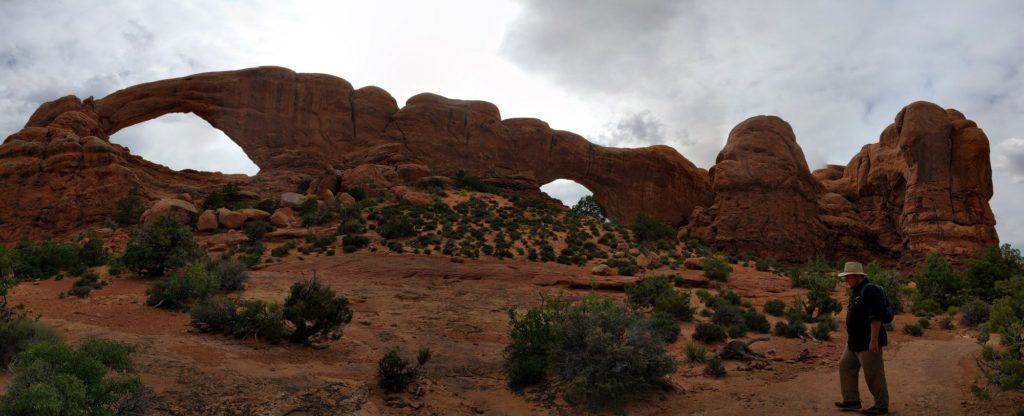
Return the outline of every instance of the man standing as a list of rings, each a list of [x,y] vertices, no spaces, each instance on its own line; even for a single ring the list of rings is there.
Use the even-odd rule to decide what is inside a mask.
[[[882,348],[887,345],[887,335],[882,323],[892,321],[891,309],[883,289],[867,280],[862,263],[846,262],[843,272],[839,274],[851,290],[850,302],[847,308],[846,326],[848,335],[848,344],[839,363],[840,379],[843,401],[835,403],[838,408],[851,411],[861,410],[861,404],[858,386],[859,370],[863,367],[866,384],[874,398],[874,405],[860,413],[871,415],[888,414],[888,394],[884,369]]]

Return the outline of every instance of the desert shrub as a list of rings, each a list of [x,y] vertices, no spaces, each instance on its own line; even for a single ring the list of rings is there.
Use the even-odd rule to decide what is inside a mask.
[[[776,322],[773,331],[774,335],[789,338],[798,338],[804,336],[806,333],[806,327],[803,321],[796,319],[791,319],[784,321]]]
[[[897,271],[883,269],[880,263],[873,262],[866,266],[866,275],[869,281],[880,286],[884,291],[887,296],[895,314],[903,313],[905,310],[903,295],[905,285]]]
[[[749,330],[746,325],[741,322],[728,327],[727,332],[729,338],[741,338],[745,336]]]
[[[221,285],[217,278],[207,271],[206,266],[201,262],[193,262],[184,268],[155,282],[147,291],[147,304],[156,307],[174,310],[187,310],[194,302],[209,298],[219,290]]]
[[[765,315],[759,313],[753,309],[744,309],[742,312],[743,324],[750,330],[759,333],[770,333],[772,328],[770,323],[767,319]]]
[[[696,341],[711,344],[722,342],[726,340],[726,331],[719,325],[711,323],[706,323],[702,322],[697,324],[692,338]]]
[[[417,364],[413,365],[399,355],[397,350],[393,349],[384,355],[378,362],[378,385],[386,391],[394,393],[402,391],[410,384],[416,380],[422,367],[430,359],[430,351],[422,348],[417,356]]]
[[[654,305],[656,299],[664,295],[673,293],[675,290],[667,276],[651,276],[638,279],[635,283],[629,284],[625,287],[625,291],[629,304],[639,307],[650,307]]]
[[[589,195],[582,198],[570,209],[569,214],[581,217],[590,217],[602,222],[608,220],[604,209],[596,200],[593,195]]]
[[[513,309],[509,311],[510,321],[509,337],[511,342],[504,348],[504,366],[510,387],[515,388],[540,383],[545,377],[548,369],[550,353],[558,339],[556,334],[557,316],[564,307],[560,304],[565,302],[560,298],[548,298],[543,306],[529,309],[520,318]]]
[[[249,279],[246,265],[233,261],[224,259],[222,260],[209,262],[207,265],[207,270],[212,277],[220,282],[220,288],[230,292],[242,290],[245,282]]]
[[[276,247],[271,250],[271,256],[276,257],[286,257],[291,250],[295,248],[295,244],[294,241],[288,241],[286,243]]]
[[[925,317],[921,317],[918,321],[918,326],[919,326],[923,329],[930,329],[931,323],[929,319]]]
[[[755,270],[765,272],[769,271],[771,268],[771,262],[765,259],[758,258],[755,262]]]
[[[725,259],[718,256],[709,256],[704,258],[701,262],[704,276],[710,280],[723,282],[727,281],[729,276],[731,273],[731,267]]]
[[[91,267],[99,266],[105,264],[108,255],[103,245],[103,240],[97,237],[89,237],[87,241],[80,247],[78,254],[78,261],[82,263],[84,266]]]
[[[813,261],[794,267],[788,268],[786,272],[794,287],[801,288],[809,288],[813,281],[822,279],[823,276],[829,276],[833,271],[832,267],[823,257],[818,257]]]
[[[123,227],[129,226],[138,222],[142,214],[146,209],[142,202],[138,197],[133,196],[129,196],[120,199],[115,203],[116,209],[114,217],[114,222]]]
[[[932,316],[941,312],[941,306],[936,300],[927,298],[922,298],[916,295],[911,310],[912,314],[919,317],[926,316]]]
[[[281,207],[281,201],[277,198],[267,198],[257,202],[253,207],[254,208],[270,213],[274,212]]]
[[[285,325],[284,311],[279,304],[260,300],[245,300],[239,302],[235,321],[231,329],[231,334],[236,338],[240,339],[251,338],[265,341],[274,344],[278,343],[288,335]]]
[[[99,275],[91,272],[87,272],[74,282],[71,288],[68,292],[68,295],[83,298],[89,296],[89,295],[93,289],[98,289],[103,287],[103,285],[99,278]]]
[[[245,234],[254,241],[259,241],[267,233],[275,230],[275,227],[266,221],[257,219],[257,220],[246,221],[244,230]]]
[[[358,234],[349,234],[342,237],[342,242],[345,252],[353,252],[359,249],[364,248],[369,245],[370,241],[369,238],[364,235]]]
[[[167,271],[181,267],[203,256],[194,239],[190,229],[177,223],[168,217],[161,217],[155,221],[139,226],[133,234],[122,256],[122,261],[125,267],[139,275],[162,276]]]
[[[455,177],[455,188],[466,189],[478,192],[495,194],[499,194],[499,189],[495,186],[484,182],[479,178],[470,175],[463,171],[458,171]]]
[[[831,339],[831,334],[832,329],[829,323],[823,321],[816,324],[812,330],[811,335],[816,339],[824,341],[827,341]]]
[[[306,199],[298,206],[298,213],[302,221],[303,226],[308,227],[319,225],[323,225],[333,220],[337,215],[336,207],[337,203],[333,201],[322,203],[315,198],[311,197]]]
[[[655,333],[659,334],[665,343],[671,343],[677,340],[681,331],[679,324],[680,319],[670,313],[659,311],[655,311],[650,318],[652,329]]]
[[[1024,322],[1024,277],[1016,277],[998,282],[997,281],[996,286],[997,291],[1002,297],[995,300],[992,306],[987,326],[989,330],[999,333],[1007,333],[1013,326]]]
[[[18,356],[18,360],[11,366],[13,377],[7,389],[7,394],[0,399],[0,415],[105,415],[122,414],[121,403],[143,389],[139,379],[125,374],[132,370],[130,355],[133,350],[127,345],[111,341],[88,340],[77,348],[73,348],[61,342],[46,342],[34,344]]]
[[[400,214],[385,217],[378,225],[376,231],[383,237],[389,239],[395,239],[415,236],[417,233],[413,224],[408,217]]]
[[[237,313],[238,305],[236,301],[228,298],[214,297],[198,301],[190,310],[192,321],[192,326],[202,332],[208,332],[231,333],[237,319]]]
[[[945,330],[950,330],[955,328],[951,317],[950,316],[946,316],[946,317],[941,318],[938,323],[939,328]]]
[[[711,255],[713,251],[710,246],[703,243],[700,238],[689,238],[685,243],[686,248],[692,251],[696,254],[700,256],[706,256]]]
[[[312,183],[312,178],[305,177],[300,179],[296,184],[296,193],[301,194],[306,194],[310,187]]]
[[[923,335],[923,328],[918,324],[906,324],[903,328],[903,332],[908,335],[914,336],[915,337],[919,337]]]
[[[209,210],[216,210],[219,208],[225,208],[233,210],[244,208],[243,202],[245,198],[241,195],[239,185],[235,184],[225,184],[220,189],[210,192],[203,201],[203,208]]]
[[[585,404],[593,408],[599,408],[609,404],[619,405],[648,391],[651,386],[663,386],[666,376],[674,370],[676,362],[665,353],[662,334],[657,333],[648,319],[624,305],[591,293],[575,305],[561,298],[547,299],[544,305],[531,309],[522,320],[512,313],[511,344],[506,350],[506,367],[510,382],[528,380],[534,382],[542,380],[549,371],[558,376],[565,388],[565,399],[571,403]],[[512,369],[518,370],[517,377],[513,377]]]
[[[676,240],[676,231],[670,226],[640,211],[635,217],[631,225],[631,229],[634,237],[641,242],[655,242],[663,239],[672,240]]]
[[[721,359],[717,357],[712,357],[711,359],[706,361],[706,363],[704,371],[704,375],[709,377],[720,378],[726,376],[726,370],[723,363]]]
[[[74,244],[53,242],[48,240],[35,245],[26,242],[18,243],[9,254],[11,271],[16,279],[23,280],[33,280],[44,279],[56,276],[64,271],[74,275],[84,272],[85,268],[79,258],[79,247]]]
[[[671,288],[670,291],[662,294],[655,299],[654,306],[655,313],[665,313],[673,317],[678,321],[691,321],[693,318],[694,311],[689,302],[689,297],[688,293],[681,293]]]
[[[996,299],[1000,295],[995,288],[996,282],[1008,279],[1014,276],[1024,275],[1024,261],[1019,250],[1013,248],[1007,244],[1000,246],[991,245],[978,250],[967,262],[967,268],[965,274],[965,288],[968,293],[990,302]]]
[[[4,314],[4,310],[0,312],[0,333],[0,368],[6,368],[18,354],[25,350],[31,345],[44,342],[58,342],[62,339],[53,329],[35,319],[19,314]]]
[[[687,342],[684,348],[684,353],[687,359],[687,361],[692,362],[703,363],[707,361],[708,350],[705,346],[691,342]]]
[[[295,343],[310,344],[311,338],[316,340],[329,339],[335,340],[340,338],[342,326],[349,323],[352,318],[352,312],[345,297],[339,296],[329,287],[323,284],[315,277],[293,284],[284,306],[284,319],[292,323],[295,328],[291,335],[291,341]]]
[[[958,295],[963,286],[963,277],[951,267],[945,257],[937,253],[930,253],[918,268],[914,277],[917,287],[917,291],[915,301],[934,300],[938,307],[935,313],[956,304]]]
[[[741,309],[724,298],[719,297],[711,300],[710,306],[713,311],[712,322],[724,327],[728,327],[743,321]]]
[[[765,313],[772,316],[779,317],[783,315],[785,311],[785,304],[782,300],[774,299],[766,302],[763,308]]]

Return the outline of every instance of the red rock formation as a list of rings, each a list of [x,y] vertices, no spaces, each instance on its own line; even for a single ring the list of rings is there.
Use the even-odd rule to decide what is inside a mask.
[[[414,95],[401,109],[387,91],[374,87],[353,88],[345,79],[321,74],[299,74],[285,68],[263,67],[236,71],[206,73],[132,86],[97,100],[69,96],[41,105],[21,131],[9,136],[0,149],[0,207],[0,242],[56,236],[110,220],[117,199],[130,194],[152,200],[188,194],[201,195],[230,180],[263,194],[290,191],[300,177],[313,177],[309,194],[332,198],[356,186],[372,193],[412,184],[431,175],[453,176],[461,170],[522,195],[539,195],[538,186],[558,178],[572,179],[590,189],[612,218],[626,221],[644,211],[668,223],[691,222],[683,231],[729,251],[796,261],[818,256],[860,258],[875,256],[914,258],[933,250],[957,257],[998,240],[988,202],[992,195],[987,139],[982,131],[960,113],[927,103],[913,103],[881,135],[880,143],[867,146],[846,166],[830,166],[811,174],[789,125],[777,117],[757,116],[737,125],[710,172],[697,167],[667,145],[627,150],[598,146],[573,133],[555,130],[537,119],[503,119],[493,103],[449,99],[433,94]],[[145,161],[107,140],[120,129],[173,112],[192,112],[227,134],[262,170],[252,178],[188,171],[177,172]]]
[[[937,105],[925,102],[915,102],[904,108],[881,134],[879,143],[865,146],[837,176],[839,168],[830,168],[830,172],[819,171],[818,175],[827,189],[844,197],[856,207],[852,210],[868,228],[877,233],[877,244],[892,254],[908,262],[931,252],[938,252],[954,258],[962,258],[980,247],[999,243],[994,227],[995,220],[988,203],[993,193],[988,141],[983,131],[956,110],[944,110]]]
[[[810,173],[803,154],[788,123],[775,116],[755,116],[739,124],[731,131],[725,148],[720,152],[710,172],[715,201],[706,209],[698,209],[689,228],[689,233],[731,253],[749,253],[780,260],[801,261],[824,253],[826,229],[819,218],[817,199],[822,190],[820,184]]]

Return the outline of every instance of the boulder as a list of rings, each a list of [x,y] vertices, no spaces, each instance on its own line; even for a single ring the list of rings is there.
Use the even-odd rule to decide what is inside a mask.
[[[281,193],[280,200],[282,205],[292,207],[297,207],[303,203],[308,197],[308,196],[292,192]]]
[[[168,217],[181,224],[188,225],[193,222],[198,212],[194,205],[186,201],[178,199],[161,199],[154,204],[141,215],[140,221],[144,223],[149,223],[163,216]]]
[[[703,257],[691,257],[693,258],[688,258],[684,260],[683,265],[685,269],[692,270],[703,270]]]
[[[244,214],[224,208],[218,208],[216,212],[219,224],[224,228],[229,229],[241,229],[244,225],[247,218]]]
[[[598,264],[591,269],[591,273],[595,275],[602,276],[608,276],[613,274],[613,269],[609,266],[605,264]]]
[[[336,196],[336,200],[339,204],[343,206],[353,204],[357,202],[353,196],[346,192],[342,192]]]
[[[269,218],[271,214],[265,211],[253,208],[241,208],[237,212],[245,216],[246,220],[265,220]]]
[[[636,265],[641,268],[647,268],[652,262],[651,258],[645,254],[640,254],[636,256],[635,261]]]
[[[211,210],[204,210],[199,216],[196,225],[196,229],[199,231],[210,231],[216,229],[218,226],[218,219],[216,214]]]
[[[270,220],[271,224],[279,228],[285,228],[289,227],[298,220],[297,214],[290,207],[283,207],[278,209],[271,215]]]
[[[397,173],[402,182],[408,185],[413,185],[427,177],[430,176],[430,170],[426,165],[418,164],[401,164],[397,166]]]
[[[214,234],[208,238],[201,241],[200,246],[201,248],[212,251],[221,251],[238,244],[244,243],[250,241],[250,238],[243,232],[231,230],[226,232]]]

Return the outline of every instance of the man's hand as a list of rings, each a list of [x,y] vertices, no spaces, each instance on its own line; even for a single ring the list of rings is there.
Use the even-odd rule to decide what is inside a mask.
[[[868,347],[868,351],[872,353],[876,353],[880,352],[880,348],[878,344],[878,339],[882,324],[880,320],[873,320],[870,324],[870,342]]]
[[[880,350],[877,339],[872,339],[869,344],[868,349],[869,352],[874,353],[878,353]]]

